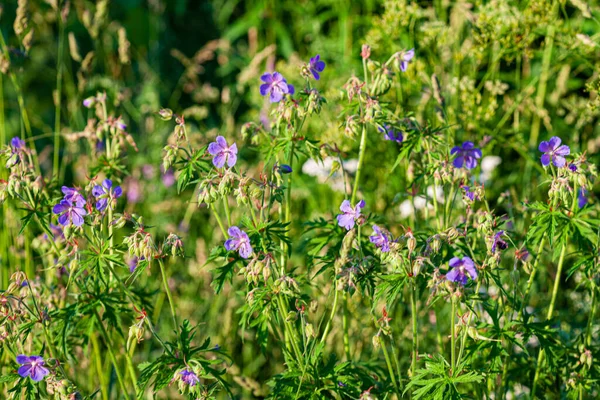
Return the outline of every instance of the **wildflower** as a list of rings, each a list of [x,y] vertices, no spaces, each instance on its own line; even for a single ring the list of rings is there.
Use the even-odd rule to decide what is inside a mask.
[[[43,380],[45,376],[49,374],[49,370],[44,367],[45,363],[44,359],[40,356],[27,356],[21,354],[16,357],[16,362],[22,365],[18,370],[18,374],[23,378],[30,377],[32,380],[37,382]]]
[[[182,381],[188,385],[192,387],[199,383],[199,379],[197,375],[192,371],[190,369],[186,369],[180,372],[181,378]]]
[[[504,250],[508,247],[507,243],[502,238],[505,232],[502,230],[495,234],[492,241],[491,251],[494,255],[495,254],[497,249]]]
[[[465,165],[469,169],[474,169],[477,165],[477,159],[481,158],[482,154],[480,149],[475,148],[473,142],[467,141],[460,146],[456,146],[451,149],[451,155],[457,155],[453,162],[454,167],[461,168]]]
[[[361,217],[361,210],[365,205],[365,201],[361,200],[353,209],[349,200],[344,200],[341,205],[339,209],[343,212],[337,216],[338,225],[349,230],[353,228],[356,220]]]
[[[76,226],[81,226],[84,222],[83,216],[88,215],[84,208],[77,205],[66,200],[62,200],[57,204],[53,208],[53,213],[60,216],[58,220],[61,225],[67,225],[71,223]]]
[[[471,190],[469,186],[464,185],[461,187],[465,192],[465,197],[472,201],[476,200],[475,199],[475,192]]]
[[[64,186],[60,189],[64,195],[64,200],[70,203],[74,203],[79,207],[83,207],[86,203],[85,198],[79,193],[77,189],[71,188]]]
[[[388,234],[380,229],[377,225],[373,225],[374,235],[369,237],[370,242],[372,243],[383,252],[389,252],[390,250],[389,244],[390,240]]]
[[[281,174],[289,174],[292,172],[292,168],[290,165],[284,164],[282,164],[278,166],[278,169]]]
[[[316,56],[310,59],[309,67],[310,71],[315,79],[319,81],[320,77],[319,73],[324,71],[326,65],[325,62],[324,62],[320,60],[320,56],[318,53]]]
[[[229,251],[238,251],[239,255],[243,258],[249,258],[253,251],[248,234],[241,230],[237,226],[233,226],[228,229],[228,233],[231,237],[224,243],[225,248]]]
[[[386,124],[382,127],[378,127],[378,130],[382,133],[384,133],[384,138],[385,140],[394,141],[400,144],[401,143],[403,142],[403,136],[402,132],[398,131],[397,131],[391,126]]]
[[[6,168],[10,168],[19,163],[21,158],[20,154],[25,147],[25,142],[18,137],[13,137],[10,143],[11,153],[12,153],[6,163]]]
[[[145,257],[143,256],[139,257],[135,256],[129,260],[128,264],[130,273],[133,273],[139,264],[141,262],[145,261]]]
[[[95,99],[94,95],[83,100],[83,103],[84,107],[89,108],[93,106],[96,102],[96,97]]]
[[[542,141],[539,146],[539,151],[544,153],[541,157],[541,162],[544,167],[548,166],[551,161],[557,167],[562,167],[566,164],[565,156],[570,154],[570,148],[566,145],[561,145],[561,139],[555,136],[548,141]]]
[[[448,281],[461,283],[461,285],[465,285],[468,280],[467,274],[474,280],[478,276],[476,268],[474,263],[471,258],[467,257],[462,258],[454,257],[449,261],[449,266],[453,269],[446,274],[446,278]]]
[[[400,67],[400,68],[402,72],[406,72],[408,65],[409,62],[413,59],[415,54],[414,49],[405,52],[403,52],[399,55]]]
[[[112,186],[112,181],[106,178],[102,183],[102,185],[98,185],[93,188],[92,192],[93,196],[97,198],[96,206],[97,210],[101,212],[105,210],[109,203],[109,199],[110,200],[116,199],[122,196],[122,190],[120,186],[117,186],[113,191]]]
[[[276,103],[282,100],[285,94],[294,94],[295,90],[293,86],[288,84],[285,78],[278,72],[272,73],[274,74],[266,73],[261,76],[261,80],[265,83],[260,86],[260,92],[262,96],[266,96],[268,94],[271,103]]]
[[[235,142],[230,146],[228,146],[226,141],[223,136],[218,136],[215,142],[210,143],[208,147],[208,152],[214,156],[212,161],[214,166],[218,168],[223,168],[226,162],[229,167],[233,167],[237,161],[237,147]]]
[[[577,172],[577,167],[574,163],[570,163],[568,168],[573,172]]]
[[[578,197],[577,195],[578,201],[578,207],[581,208],[582,208],[587,204],[588,200],[588,191],[584,188],[580,188],[578,191]]]
[[[24,148],[25,146],[25,141],[16,136],[11,139],[10,145],[13,150],[13,151]]]

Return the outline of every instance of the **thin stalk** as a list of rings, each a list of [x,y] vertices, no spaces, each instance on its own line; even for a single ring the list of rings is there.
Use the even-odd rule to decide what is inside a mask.
[[[323,333],[320,343],[324,343],[326,339],[330,329],[331,325],[331,323],[335,315],[337,308],[339,295],[338,297],[339,290],[338,292],[335,282],[334,283],[334,289],[335,291],[333,304],[329,319],[328,320],[324,330]]]
[[[54,141],[53,173],[55,177],[59,177],[59,163],[60,141],[60,129],[61,125],[60,121],[61,115],[62,78],[63,76],[63,65],[62,61],[64,50],[64,44],[65,30],[61,15],[62,13],[60,9],[57,12],[57,22],[59,29],[58,51],[57,58],[56,96],[55,99],[55,118]]]
[[[363,123],[362,129],[359,150],[359,156],[357,169],[351,197],[351,204],[354,205],[360,180],[361,172],[364,161],[364,157],[366,149],[366,127]]]
[[[398,390],[399,392],[399,388],[391,362],[391,360],[388,353],[387,348],[385,341],[381,342],[381,346],[384,356],[390,377],[394,386],[397,392]]]
[[[544,235],[541,240],[539,244],[531,274],[530,275],[525,293],[523,297],[523,303],[521,311],[522,318],[524,317],[525,311],[528,304],[530,292],[536,275],[541,255],[545,242],[546,236]]]
[[[209,205],[209,208],[212,210],[216,220],[225,238],[226,236],[227,238],[227,230],[225,229],[220,217],[214,205]]]
[[[108,333],[105,328],[97,311],[98,310],[94,310],[94,314],[98,323],[102,335],[106,344],[107,349],[109,353],[109,356],[113,365],[117,379],[122,390],[122,394],[127,400],[131,400],[126,386],[115,355],[113,351],[112,344],[109,337]]]
[[[390,342],[392,354],[396,368],[397,372],[400,391],[404,390],[403,389],[402,378],[402,373],[400,367],[397,353],[395,349],[395,344],[393,338],[394,337],[390,335]]]
[[[456,298],[453,294],[452,297],[452,302],[451,325],[451,367],[454,374],[454,370],[456,365],[455,344],[456,336],[455,327],[456,305]]]
[[[292,327],[290,323],[287,319],[287,315],[284,314],[285,308],[285,304],[281,296],[276,296],[278,302],[278,306],[284,325],[284,331],[285,343],[288,350],[292,349],[299,363],[302,358],[302,353],[299,348],[295,340],[291,340],[290,337],[293,333]]]
[[[348,308],[347,304],[348,300],[346,291],[344,291],[343,296],[343,306],[342,323],[344,335],[343,336],[343,341],[344,351],[347,361],[351,361],[350,346],[349,339],[348,316]]]
[[[178,338],[179,326],[177,319],[174,302],[172,296],[171,291],[168,284],[168,280],[164,266],[163,261],[159,259],[158,261],[161,272],[164,287],[167,297],[169,304],[175,332],[177,332]],[[179,338],[179,343],[182,339]],[[182,348],[183,350],[183,345]]]
[[[412,333],[412,354],[411,375],[413,378],[416,374],[416,372],[418,349],[418,323],[417,318],[416,295],[416,284],[413,284],[411,288],[410,298],[411,304]]]
[[[102,399],[104,400],[108,400],[108,382],[106,381],[102,366],[102,360],[103,358],[100,353],[98,341],[94,332],[89,336],[91,341],[95,359],[96,363],[96,367],[100,384]]]
[[[231,214],[227,196],[224,196],[223,199],[223,203],[226,216],[226,220],[229,227],[232,225],[231,220]]]
[[[559,287],[562,271],[564,259],[566,252],[567,245],[564,243],[560,254],[557,272],[555,278],[553,290],[550,304],[546,318],[546,320],[550,320],[554,311],[555,304]],[[531,398],[535,398],[535,394],[538,384],[541,371],[541,367],[544,362],[544,358],[545,354],[544,349],[541,349],[538,357],[531,395]]]
[[[466,345],[466,341],[468,334],[468,329],[471,323],[472,318],[473,316],[473,312],[470,312],[467,321],[463,334],[461,341],[461,345],[457,359],[459,364],[463,354]],[[476,285],[475,293],[478,295],[481,284],[481,280],[478,280],[477,287]],[[474,309],[475,305],[475,300],[473,300],[471,304],[471,308],[469,309]]]
[[[595,286],[592,286],[592,299],[589,319],[587,324],[585,342],[586,346],[591,346],[592,334],[593,328],[593,324],[595,312],[597,299],[597,291]]]

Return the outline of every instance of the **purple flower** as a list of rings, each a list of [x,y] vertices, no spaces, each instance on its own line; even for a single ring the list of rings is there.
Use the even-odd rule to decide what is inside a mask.
[[[465,196],[472,201],[474,201],[476,197],[474,191],[471,191],[469,186],[464,185],[461,187],[465,192]]]
[[[84,222],[83,216],[88,215],[83,205],[79,207],[78,203],[74,203],[63,199],[57,204],[53,208],[53,213],[59,215],[59,219],[58,220],[61,225],[67,225],[71,223],[76,226],[81,226]]]
[[[577,171],[577,167],[574,163],[570,163],[568,168],[573,172],[576,172]]]
[[[403,141],[403,136],[402,132],[398,131],[397,131],[391,126],[386,124],[382,127],[378,127],[378,130],[382,133],[384,133],[384,138],[385,140],[394,141],[398,143],[402,143]]]
[[[319,81],[320,77],[319,73],[324,71],[326,65],[325,62],[324,62],[320,60],[320,56],[318,53],[316,56],[310,59],[309,68],[310,71],[315,79]]]
[[[341,205],[339,209],[343,212],[337,216],[338,225],[349,230],[353,228],[357,219],[361,217],[361,210],[365,205],[365,201],[361,200],[353,209],[349,200],[344,200]]]
[[[223,136],[218,136],[215,142],[210,143],[208,147],[208,152],[214,156],[212,161],[214,166],[218,168],[223,168],[226,162],[229,167],[233,167],[237,161],[237,147],[235,142],[230,146],[228,146],[226,141]]]
[[[95,99],[94,95],[83,100],[83,103],[84,107],[89,108],[95,104],[96,102],[96,97]]]
[[[291,166],[286,164],[282,164],[278,166],[278,169],[281,174],[289,174],[293,171]]]
[[[449,265],[452,269],[446,274],[446,279],[450,281],[459,283],[464,286],[468,280],[468,274],[471,279],[475,280],[478,276],[476,267],[474,263],[471,258],[467,257],[462,258],[454,257],[449,261]]]
[[[480,149],[475,148],[473,142],[467,141],[460,146],[456,146],[451,149],[451,155],[457,155],[453,162],[454,167],[461,168],[465,165],[469,169],[474,169],[477,165],[477,159],[481,158],[482,154]]]
[[[109,204],[109,199],[112,203],[112,199],[116,199],[122,196],[122,190],[120,186],[117,186],[113,191],[112,186],[112,181],[106,178],[102,183],[102,185],[95,186],[92,190],[92,195],[97,199],[96,206],[97,210],[101,212],[105,210]]]
[[[495,254],[497,249],[504,250],[508,247],[508,244],[502,238],[505,232],[501,230],[494,235],[492,243],[491,251],[494,255]]]
[[[265,83],[260,86],[260,92],[262,96],[266,96],[268,94],[271,103],[276,103],[282,100],[285,94],[294,94],[294,87],[288,84],[285,78],[278,72],[272,73],[274,74],[266,73],[261,76],[261,80]]]
[[[400,55],[400,69],[404,72],[407,70],[408,64],[414,57],[415,53],[413,48],[411,50],[404,52]]]
[[[555,136],[548,141],[542,141],[539,146],[539,151],[544,153],[541,157],[541,162],[544,167],[548,166],[551,160],[555,166],[559,168],[565,166],[566,162],[564,155],[565,156],[570,154],[570,148],[566,145],[561,145],[561,139]]]
[[[199,379],[197,375],[192,371],[188,369],[187,369],[180,372],[181,378],[182,381],[192,387],[199,383]]]
[[[10,146],[12,147],[13,151],[19,149],[21,149],[25,147],[25,141],[21,140],[20,138],[15,136],[11,139]]]
[[[79,193],[77,189],[64,186],[61,189],[64,195],[64,200],[69,202],[70,203],[74,203],[78,207],[84,207],[86,203],[86,201],[84,197]]]
[[[578,206],[579,208],[583,208],[588,202],[588,191],[584,188],[580,188],[578,191]]]
[[[228,233],[231,237],[224,243],[225,248],[229,251],[238,251],[239,255],[243,258],[249,258],[253,251],[248,235],[244,231],[240,230],[237,226],[233,226],[228,229]]]
[[[16,357],[16,362],[22,366],[18,369],[18,373],[22,378],[30,377],[32,380],[37,382],[43,380],[45,376],[49,374],[49,370],[44,367],[45,363],[44,359],[40,356],[27,356],[21,354]]]
[[[140,262],[145,261],[145,257],[140,257],[134,256],[133,258],[129,260],[128,264],[130,273],[133,273],[137,267]]]
[[[388,233],[381,230],[377,225],[373,225],[374,235],[368,237],[371,243],[372,243],[383,252],[389,252],[390,250],[389,244],[390,240]]]
[[[25,147],[25,142],[18,137],[13,137],[10,142],[11,152],[12,153],[6,163],[6,168],[10,168],[17,164],[21,159],[21,154]]]

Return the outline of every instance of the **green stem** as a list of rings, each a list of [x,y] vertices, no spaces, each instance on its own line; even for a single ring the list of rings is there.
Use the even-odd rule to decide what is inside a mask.
[[[523,304],[521,308],[521,315],[523,319],[525,314],[526,308],[528,304],[530,292],[536,275],[543,248],[544,248],[546,236],[544,235],[541,240],[539,244],[531,274],[530,275],[525,293],[523,297]]]
[[[564,258],[565,256],[567,245],[564,243],[560,254],[558,267],[554,283],[552,295],[550,304],[546,318],[546,320],[550,320],[553,314],[558,291],[562,272]],[[538,357],[531,395],[531,398],[535,398],[535,394],[539,380],[542,365],[544,362],[544,358],[545,354],[544,349],[541,349]]]
[[[410,296],[411,306],[412,332],[412,353],[411,376],[414,378],[416,374],[417,361],[418,349],[418,323],[417,318],[416,295],[416,283],[412,284]]]
[[[179,325],[177,319],[176,313],[175,306],[172,296],[171,291],[168,284],[168,280],[163,262],[160,258],[158,261],[161,272],[164,287],[167,297],[169,304],[175,332],[176,332],[178,337],[179,337]],[[180,348],[183,349],[183,346]],[[179,338],[179,342],[181,339]]]
[[[387,349],[387,347],[385,341],[382,341],[381,346],[384,356],[390,377],[394,386],[397,392],[398,391],[399,393],[399,388],[396,379],[395,375]]]
[[[363,124],[360,142],[359,151],[359,156],[357,169],[350,203],[354,205],[360,180],[361,173],[362,167],[364,161],[364,157],[366,149],[366,125]]]
[[[395,349],[395,345],[392,334],[391,336],[390,334],[390,342],[392,354],[396,368],[397,372],[400,391],[404,390],[403,389],[402,378],[402,372],[400,368],[399,361],[397,353]]]
[[[335,291],[333,304],[329,319],[328,320],[324,330],[323,333],[320,343],[324,343],[330,330],[331,324],[337,310],[338,300],[339,296],[338,295],[339,291],[338,291],[336,286],[336,282],[334,282],[334,291]]]
[[[226,237],[228,236],[227,231],[224,227],[224,226],[218,213],[214,205],[209,205],[209,208],[212,210],[216,220],[225,238]]]
[[[98,310],[94,310],[94,314],[100,328],[101,333],[105,341],[109,356],[113,365],[117,379],[122,390],[122,395],[128,400],[130,399],[127,389],[114,352],[112,346],[108,333],[105,328],[97,311]]]
[[[223,203],[226,216],[226,220],[229,227],[231,227],[232,223],[231,222],[231,214],[227,196],[223,196]]]
[[[473,312],[469,312],[469,316],[465,327],[463,333],[461,340],[461,345],[457,359],[459,364],[463,354],[466,345],[466,341],[468,334],[468,329],[470,326],[473,315]],[[481,280],[478,280],[477,287],[476,285],[475,293],[478,295],[481,284]],[[473,300],[471,304],[471,310],[474,309],[475,305],[475,300]]]
[[[59,163],[60,141],[60,131],[61,103],[62,87],[63,67],[62,58],[64,50],[64,40],[65,32],[64,25],[62,22],[61,10],[57,10],[57,22],[59,29],[59,39],[58,44],[57,65],[56,89],[55,106],[55,119],[54,142],[53,175],[58,178],[59,174]]]
[[[597,290],[594,284],[592,287],[592,298],[591,305],[590,314],[587,327],[586,330],[586,337],[585,342],[586,346],[591,346],[592,333],[593,329],[593,324],[596,306],[597,298],[597,293],[596,295]]]
[[[344,290],[342,303],[343,307],[342,321],[343,331],[344,332],[343,339],[344,350],[347,362],[351,360],[350,347],[349,339],[348,316],[348,299],[347,292]]]
[[[456,305],[456,297],[453,293],[452,297],[451,324],[451,367],[454,374],[454,370],[456,365],[455,344],[456,336],[455,327]]]

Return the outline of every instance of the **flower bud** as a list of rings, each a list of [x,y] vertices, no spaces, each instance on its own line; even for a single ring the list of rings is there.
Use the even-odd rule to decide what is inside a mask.
[[[316,333],[312,324],[308,323],[307,323],[305,327],[306,336],[308,340],[309,340],[316,337]]]
[[[379,349],[381,346],[381,341],[380,336],[381,335],[377,334],[373,336],[372,341],[373,346],[375,350],[379,350]]]
[[[96,102],[96,97],[92,96],[83,100],[83,103],[84,107],[89,108],[91,108]]]
[[[369,59],[371,54],[371,49],[369,45],[365,44],[363,44],[361,50],[361,57],[365,60]]]
[[[163,121],[167,121],[171,120],[173,116],[173,112],[171,109],[165,108],[164,109],[160,109],[158,112],[159,115]]]

